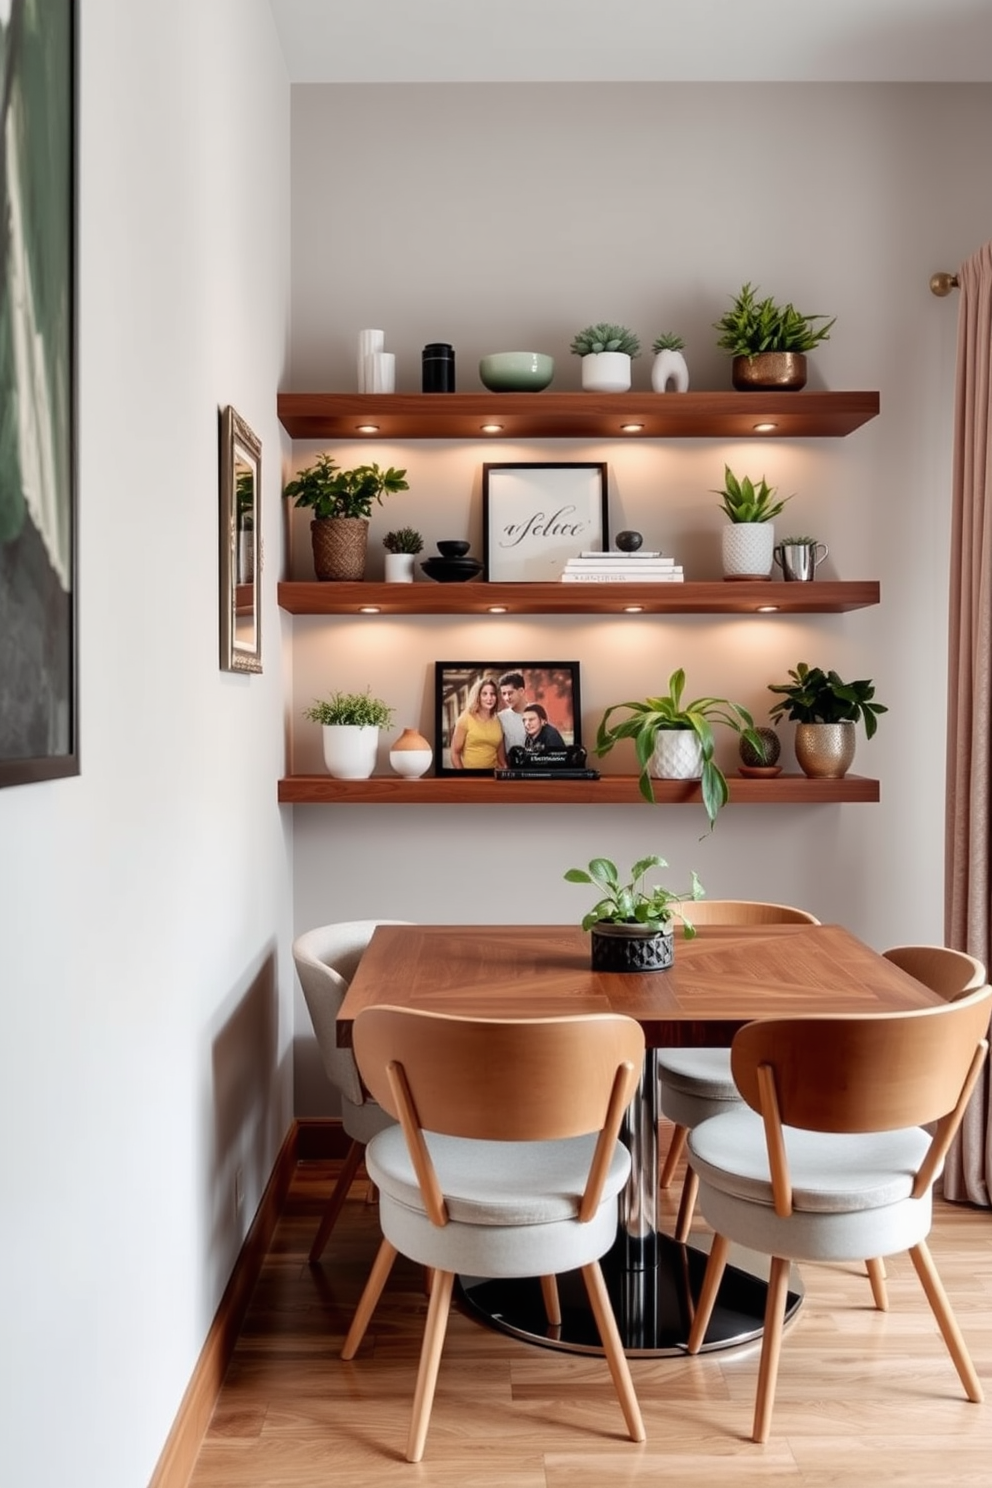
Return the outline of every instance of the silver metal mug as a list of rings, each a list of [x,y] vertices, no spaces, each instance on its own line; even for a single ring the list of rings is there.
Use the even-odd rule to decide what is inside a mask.
[[[822,543],[800,543],[796,544],[778,543],[773,550],[774,561],[781,568],[785,581],[810,581],[814,579],[816,568],[828,554],[828,546]]]

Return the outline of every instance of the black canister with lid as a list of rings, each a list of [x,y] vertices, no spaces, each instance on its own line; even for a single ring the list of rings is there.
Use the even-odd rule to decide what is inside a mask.
[[[455,391],[455,355],[453,347],[446,343],[429,343],[424,347],[422,355],[422,392],[427,393],[450,393]]]

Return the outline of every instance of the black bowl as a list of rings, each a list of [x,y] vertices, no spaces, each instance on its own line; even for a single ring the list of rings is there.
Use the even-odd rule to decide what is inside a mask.
[[[476,578],[481,573],[483,566],[479,560],[468,558],[453,558],[433,557],[421,563],[420,567],[427,576],[438,582],[463,582]]]
[[[443,540],[436,543],[440,554],[447,558],[460,558],[469,552],[470,542],[465,540]]]

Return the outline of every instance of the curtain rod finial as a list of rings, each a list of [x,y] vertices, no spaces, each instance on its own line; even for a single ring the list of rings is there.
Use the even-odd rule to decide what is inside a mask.
[[[954,289],[958,287],[958,280],[956,275],[945,271],[934,272],[930,279],[929,284],[931,292],[937,297],[945,297]]]

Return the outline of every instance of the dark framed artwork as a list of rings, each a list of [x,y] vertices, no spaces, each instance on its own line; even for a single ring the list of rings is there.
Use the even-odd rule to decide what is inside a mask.
[[[559,581],[566,561],[584,551],[603,551],[609,548],[607,465],[599,462],[573,463],[515,463],[483,465],[483,531],[485,578],[491,582]]]
[[[78,774],[75,321],[75,190],[76,8],[73,0],[10,0],[0,24],[0,53],[3,57],[2,124],[4,169],[0,178],[0,568],[0,787]]]
[[[581,747],[581,713],[579,663],[575,661],[510,661],[447,661],[435,663],[435,774],[440,775],[491,775],[494,768],[507,764],[507,749],[523,744],[526,736],[521,716],[529,709],[553,733],[549,735],[556,749],[558,739],[566,750]],[[495,708],[491,707],[490,689],[496,693]]]

